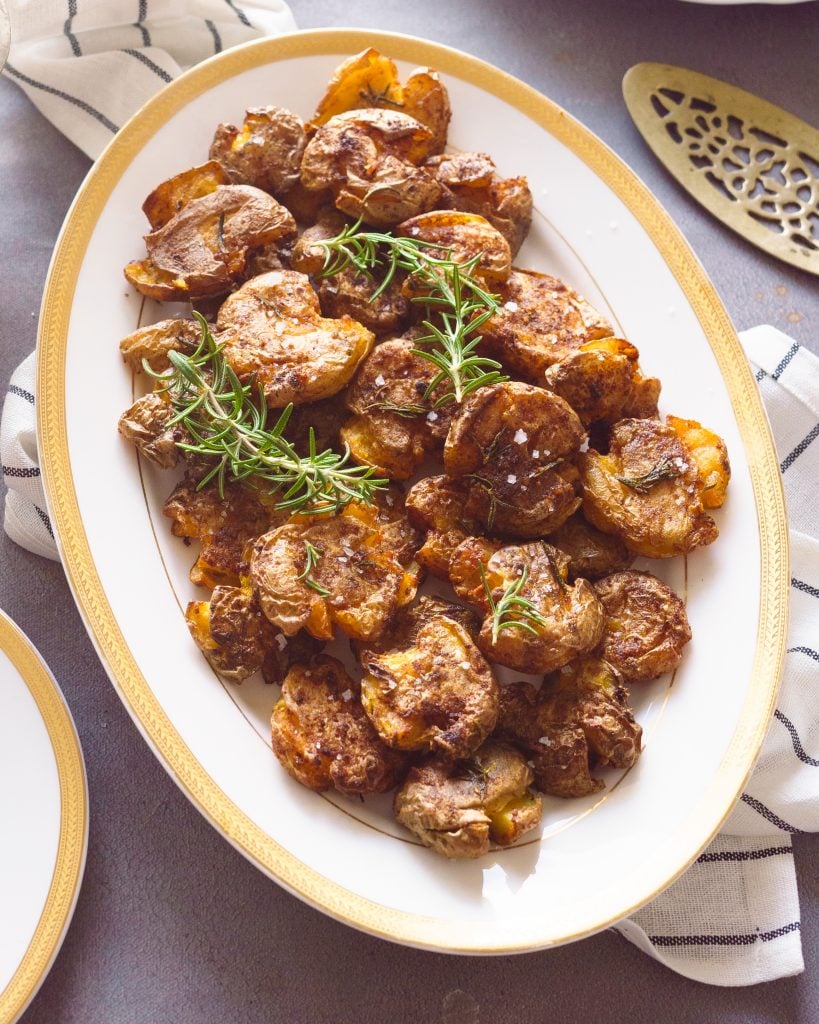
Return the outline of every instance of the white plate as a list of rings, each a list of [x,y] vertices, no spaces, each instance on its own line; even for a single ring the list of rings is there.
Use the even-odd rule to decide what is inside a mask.
[[[7,1024],[18,1019],[40,987],[61,946],[75,906],[84,869],[88,830],[87,790],[83,758],[74,723],[60,691],[49,670],[27,638],[4,613],[0,612],[0,810],[3,836],[0,849],[0,1023]]]
[[[180,786],[230,841],[289,890],[344,921],[398,941],[451,951],[504,952],[544,947],[597,931],[649,900],[688,865],[718,828],[751,768],[771,712],[784,646],[787,585],[787,541],[777,461],[755,387],[729,320],[695,258],[649,192],[608,149],[549,100],[486,64],[438,45],[377,33],[318,31],[255,43],[212,59],[169,86],[124,127],[92,171],[67,219],[54,259],[42,311],[38,371],[40,441],[49,503],[76,599],[116,687],[141,729]],[[720,540],[684,562],[664,563],[660,569],[688,599],[694,638],[672,688],[666,678],[634,695],[646,733],[646,755],[624,779],[611,778],[604,799],[570,802],[548,799],[544,838],[473,863],[448,863],[417,846],[389,820],[385,799],[365,803],[318,796],[294,784],[271,756],[266,729],[275,691],[251,681],[239,688],[218,681],[191,642],[180,610],[194,594],[186,575],[193,554],[172,537],[159,511],[172,481],[142,467],[116,433],[116,419],[132,398],[116,343],[138,324],[142,300],[124,284],[120,268],[143,252],[141,202],[158,181],[205,158],[216,122],[240,120],[246,106],[275,102],[308,117],[339,60],[372,44],[397,59],[404,70],[421,63],[442,71],[454,106],[450,144],[493,154],[502,173],[528,175],[538,212],[519,263],[562,276],[606,312],[641,352],[643,367],[663,380],[662,410],[700,420],[725,437],[735,466],[730,499],[719,515]],[[142,320],[159,318],[158,310],[146,308]]]

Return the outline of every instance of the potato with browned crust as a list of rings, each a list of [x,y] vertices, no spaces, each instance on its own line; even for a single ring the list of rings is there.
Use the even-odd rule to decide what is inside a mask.
[[[232,184],[229,174],[218,162],[211,160],[205,164],[196,166],[181,172],[162,182],[151,192],[142,205],[142,209],[154,232],[165,225],[183,209],[191,201],[213,193],[220,186]]]
[[[470,758],[454,765],[441,758],[434,758],[422,766],[412,769],[394,799],[394,809],[397,820],[417,836],[424,845],[450,859],[473,859],[488,853],[491,841],[501,846],[509,846],[538,825],[542,815],[542,800],[529,788],[533,778],[531,769],[519,752],[509,745],[489,740]]]
[[[480,615],[471,608],[435,595],[424,594],[415,602],[400,609],[389,629],[378,640],[365,645],[357,642],[352,643],[357,654],[367,651],[380,654],[395,648],[403,648],[413,643],[421,629],[434,619],[443,617],[450,619],[461,626],[473,641],[477,640],[481,622]]]
[[[462,265],[478,258],[473,275],[483,280],[490,289],[496,284],[508,279],[511,269],[511,256],[509,244],[502,234],[485,218],[476,214],[454,210],[433,210],[408,219],[397,225],[393,232],[398,236],[428,243],[433,247],[426,250],[426,254],[439,259],[445,259]],[[416,282],[411,275],[404,284],[406,294],[422,293],[427,290],[425,284]]]
[[[425,211],[435,209],[443,189],[429,171],[417,166],[432,153],[433,134],[427,127],[399,110],[361,109],[338,114],[319,127],[307,145],[302,159],[301,182],[310,191],[331,190],[337,208],[350,216],[379,227],[389,227]]]
[[[289,514],[275,511],[276,496],[247,484],[226,481],[221,495],[215,482],[200,488],[197,477],[189,472],[174,489],[163,506],[163,515],[172,520],[171,532],[179,538],[201,541],[201,550],[190,572],[190,579],[194,584],[211,588],[221,584],[238,586],[244,569],[243,560],[248,543],[287,519]]]
[[[572,584],[568,582],[568,557],[545,542],[503,547],[473,539],[461,544],[451,558],[450,575],[456,593],[481,609],[486,614],[477,643],[481,650],[490,660],[518,671],[529,673],[550,672],[566,664],[574,658],[593,649],[601,638],[604,626],[603,609],[589,582],[581,579]],[[529,616],[521,613],[519,604],[503,609],[503,597],[511,593],[528,604]]]
[[[127,440],[134,444],[138,451],[148,460],[161,468],[172,468],[178,463],[181,454],[177,442],[190,440],[186,430],[179,424],[171,424],[175,412],[166,395],[158,392],[152,392],[138,399],[118,419],[118,432]]]
[[[326,278],[320,278],[318,282],[318,293],[323,315],[338,318],[346,315],[358,321],[380,338],[399,333],[408,325],[410,317],[410,300],[403,294],[401,281],[397,276],[381,291],[382,283],[377,277],[369,275],[350,266]]]
[[[620,538],[633,553],[649,557],[670,557],[687,553],[697,547],[713,542],[718,534],[716,524],[703,508],[702,494],[704,485],[693,457],[673,428],[651,419],[626,419],[615,424],[610,433],[608,454],[603,455],[591,449],[580,457],[584,515],[595,526]]]
[[[643,418],[657,415],[657,403],[660,391],[659,379],[643,377],[639,367],[637,349],[626,340],[615,338],[605,338],[586,343],[546,370],[543,379],[543,386],[563,397],[572,407],[586,426],[599,421],[612,422],[626,417]]]
[[[249,577],[264,614],[289,637],[303,628],[318,639],[330,640],[337,625],[346,635],[363,640],[377,639],[390,624],[398,608],[413,599],[417,586],[417,575],[403,567],[392,552],[384,548],[380,530],[351,516],[338,515],[324,518],[296,518],[259,538],[251,550]]]
[[[380,740],[361,706],[359,685],[336,659],[321,655],[306,665],[296,665],[289,671],[282,686],[282,696],[272,711],[271,722],[273,752],[292,777],[317,792],[333,789],[350,796],[384,792],[396,785],[406,767],[405,756],[389,748]]]
[[[533,207],[531,191],[525,177],[503,178],[498,174],[494,163],[488,155],[481,153],[463,152],[432,156],[425,164],[445,188],[441,203],[442,207],[478,214],[487,219],[506,239],[509,244],[512,257],[516,255],[527,235],[531,224]]]
[[[279,632],[262,614],[257,600],[247,583],[239,587],[220,585],[214,588],[210,600],[189,602],[185,617],[192,637],[214,670],[229,681],[238,684],[259,670],[266,684],[281,684],[293,664],[307,661],[319,652],[321,644],[303,631],[290,638]]]
[[[170,367],[168,353],[176,350],[190,355],[196,348],[201,336],[201,326],[194,320],[177,318],[164,320],[138,329],[121,340],[119,346],[124,360],[131,369],[138,373],[143,370],[143,360],[147,361],[153,372],[164,372]]]
[[[669,415],[666,419],[667,425],[673,429],[683,444],[698,473],[700,495],[704,508],[717,508],[722,506],[725,500],[731,473],[727,448],[723,439],[713,432],[705,428],[697,421],[684,419]]]
[[[545,793],[565,798],[586,796],[604,788],[604,782],[591,774],[596,767],[631,768],[640,756],[642,730],[628,707],[626,693],[616,672],[603,661],[595,658],[582,658],[547,677],[539,692],[529,683],[518,682],[503,687],[496,735],[518,746],[528,757],[533,768],[535,785]]]
[[[329,319],[322,317],[317,296],[306,275],[293,271],[274,271],[249,281],[230,296],[220,307],[216,326],[224,357],[243,382],[251,377],[263,387],[267,403],[272,408],[317,401],[335,394],[348,383],[361,359],[369,352],[374,340],[373,334],[351,318]]]
[[[444,475],[423,477],[408,492],[406,501],[407,513],[410,521],[417,529],[426,531],[425,539],[417,554],[418,560],[429,572],[443,579],[449,578],[451,556],[457,547],[469,536],[481,532],[483,525],[469,510],[470,485],[468,481]]]
[[[622,571],[607,576],[594,583],[594,590],[603,606],[605,615],[605,630],[597,650],[628,682],[647,681],[674,670],[682,659],[683,648],[692,636],[683,601],[669,587],[650,573],[634,571]]]
[[[341,430],[341,439],[348,444],[355,462],[374,466],[394,480],[406,480],[416,471],[428,454],[441,449],[454,410],[450,405],[435,411],[435,401],[443,390],[439,388],[428,399],[425,392],[438,371],[433,364],[416,353],[416,343],[412,337],[390,339],[375,347],[359,366],[346,394],[347,407],[355,414]]]
[[[362,650],[362,703],[379,734],[389,745],[405,750],[436,752],[453,759],[467,756],[477,749],[494,727],[497,715],[498,686],[491,668],[462,625],[446,614],[434,614],[410,637],[396,638],[395,645],[385,650]]]
[[[332,206],[321,209],[316,220],[302,231],[294,245],[292,257],[292,270],[318,277],[325,265],[327,252],[320,243],[331,239],[340,234],[349,222],[341,212]]]
[[[447,92],[436,72],[428,68],[419,68],[412,72],[403,86],[400,82],[397,69],[393,61],[373,48],[369,48],[343,62],[335,71],[313,118],[312,125],[323,124],[336,115],[345,111],[370,107],[400,110],[421,122],[431,130],[430,152],[437,153],[444,149],[451,112]]]
[[[382,547],[391,553],[396,560],[415,578],[420,578],[420,571],[416,559],[417,553],[422,541],[421,533],[410,523],[405,504],[405,494],[400,484],[390,483],[388,487],[378,490],[373,496],[372,504],[352,500],[343,510],[341,515],[358,521],[379,533]]]
[[[148,259],[129,263],[125,269],[125,277],[142,294],[160,301],[187,301],[225,294],[244,276],[250,251],[275,242],[285,242],[295,236],[296,224],[290,212],[265,192],[250,186],[226,185],[188,202],[168,221],[145,237]]]
[[[499,298],[500,308],[482,328],[483,348],[500,361],[506,370],[533,384],[541,384],[546,368],[560,361],[587,342],[612,335],[612,325],[580,295],[555,277],[531,271],[513,270],[508,279],[494,289]]]
[[[285,109],[274,106],[248,108],[241,129],[231,124],[218,124],[210,150],[210,158],[223,166],[235,184],[251,185],[270,193],[279,200],[284,200],[288,192],[299,182],[301,161],[307,139],[304,124],[298,116]]]
[[[569,572],[569,579],[584,578],[594,580],[606,575],[626,569],[630,566],[634,558],[622,541],[610,534],[603,533],[587,521],[580,510],[567,519],[559,528],[548,536],[548,541],[570,557]]]
[[[540,537],[558,528],[580,505],[577,483],[579,478],[574,461],[587,434],[576,414],[564,400],[549,391],[518,382],[510,381],[482,388],[467,397],[452,422],[444,449],[444,463],[447,474],[468,480],[470,487],[469,511],[476,515],[488,530],[519,537]]]

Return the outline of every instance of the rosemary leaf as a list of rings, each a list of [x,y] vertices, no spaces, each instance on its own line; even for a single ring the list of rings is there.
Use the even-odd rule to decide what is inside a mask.
[[[655,484],[661,481],[678,477],[680,472],[673,459],[666,457],[661,458],[647,473],[635,478],[630,478],[622,476],[615,477],[618,481],[631,489],[643,494],[648,493]]]
[[[492,616],[492,643],[496,645],[501,630],[512,628],[521,629],[535,636],[540,635],[536,626],[545,625],[547,621],[537,610],[533,602],[521,596],[521,592],[528,578],[528,568],[525,566],[520,576],[507,584],[500,598],[496,601],[493,596],[482,564],[480,570],[484,588]]]

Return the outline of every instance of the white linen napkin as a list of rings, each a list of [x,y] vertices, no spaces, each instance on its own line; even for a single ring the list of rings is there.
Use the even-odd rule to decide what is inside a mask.
[[[4,73],[19,85],[45,116],[92,159],[97,157],[121,125],[156,92],[190,66],[229,47],[263,35],[277,35],[297,28],[285,0],[70,0],[7,0],[11,24],[11,49]]]
[[[803,970],[799,904],[790,835],[819,830],[819,758],[819,715],[814,695],[819,691],[819,543],[815,535],[815,489],[819,474],[819,444],[812,443],[819,435],[819,359],[774,328],[763,325],[739,335],[752,362],[777,443],[789,509],[792,562],[791,619],[783,681],[776,712],[751,781],[720,835],[677,882],[641,911],[616,925],[616,931],[676,972],[712,985],[749,985],[795,974]],[[33,353],[17,369],[8,388],[0,431],[0,457],[7,486],[5,528],[11,539],[36,553],[59,559],[45,504],[35,444],[35,369]]]

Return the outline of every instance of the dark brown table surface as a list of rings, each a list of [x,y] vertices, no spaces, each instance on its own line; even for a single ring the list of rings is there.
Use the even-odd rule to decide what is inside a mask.
[[[0,604],[30,636],[52,668],[71,706],[84,747],[90,791],[91,821],[87,868],[73,923],[49,977],[23,1018],[25,1024],[210,1024],[441,1022],[452,1024],[607,1021],[763,1024],[814,1024],[819,1018],[819,838],[795,836],[807,972],[797,977],[741,990],[708,987],[680,978],[610,932],[555,950],[512,958],[472,959],[408,950],[353,931],[303,905],[253,868],[193,809],[156,761],[114,693],[77,614],[60,565],[26,553],[0,534]],[[619,84],[628,66],[647,60],[683,65],[735,83],[809,120],[819,117],[819,5],[713,7],[668,0],[512,0],[494,3],[465,0],[380,0],[292,0],[300,27],[349,26],[396,30],[456,46],[494,63],[538,88],[584,122],[634,168],[671,213],[714,281],[738,330],[767,321],[819,353],[819,291],[816,278],[775,261],[723,228],[682,191],[647,150],[624,108]],[[33,348],[42,287],[56,234],[90,162],[43,119],[11,81],[0,81],[0,196],[0,395],[17,363]]]

